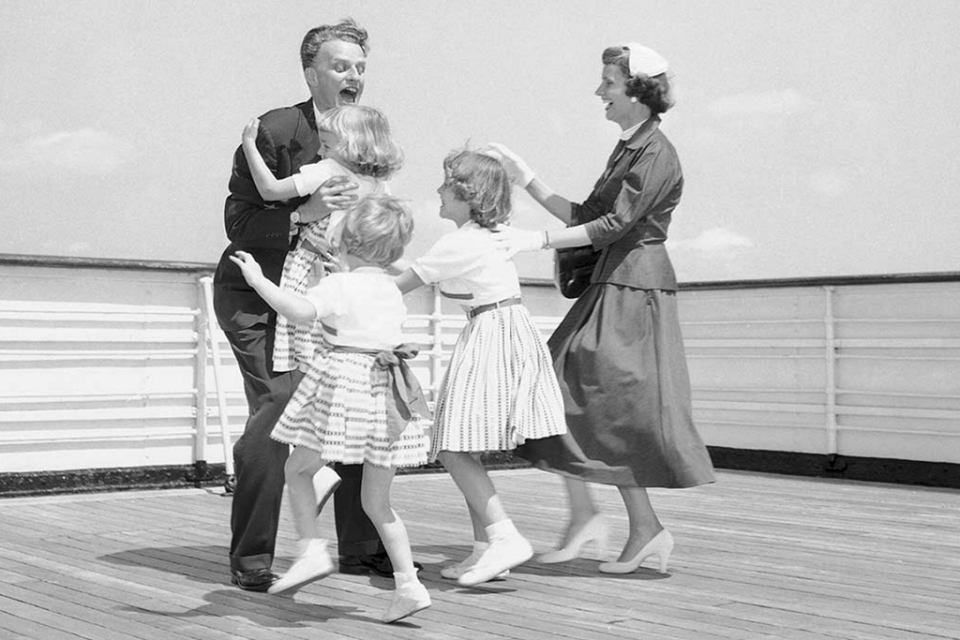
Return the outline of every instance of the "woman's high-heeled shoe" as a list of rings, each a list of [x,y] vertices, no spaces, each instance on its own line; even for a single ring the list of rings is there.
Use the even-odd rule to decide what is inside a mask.
[[[608,534],[607,526],[602,516],[598,514],[593,517],[574,535],[570,539],[564,547],[540,555],[538,559],[540,563],[549,564],[566,562],[580,557],[582,549],[591,542],[595,543],[598,556],[602,558],[605,554]]]
[[[634,572],[645,559],[651,556],[657,556],[659,560],[659,573],[666,573],[669,558],[674,546],[673,536],[664,528],[640,550],[632,559],[621,562],[610,562],[599,564],[599,572],[614,574],[624,574]]]

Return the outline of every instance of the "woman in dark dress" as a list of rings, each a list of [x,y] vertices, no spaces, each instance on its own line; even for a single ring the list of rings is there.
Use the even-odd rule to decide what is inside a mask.
[[[604,543],[607,528],[590,495],[587,482],[616,485],[624,501],[631,531],[617,562],[602,563],[598,570],[608,573],[632,573],[646,557],[657,556],[661,573],[665,571],[674,540],[653,511],[647,487],[684,488],[715,481],[709,455],[692,421],[689,380],[677,311],[675,274],[664,245],[668,225],[682,193],[683,178],[676,150],[660,130],[660,114],[672,106],[666,60],[649,48],[633,43],[604,50],[601,83],[596,92],[605,105],[606,118],[622,127],[620,139],[592,193],[582,204],[571,203],[542,182],[517,154],[495,143],[487,151],[501,160],[519,185],[556,217],[568,225],[567,229],[544,231],[505,230],[503,244],[509,252],[591,245],[602,253],[586,290],[572,307],[549,341],[562,391],[569,434],[528,442],[514,452],[537,467],[564,475],[570,502],[570,521],[559,548],[540,557],[543,562],[563,562],[577,557],[588,542]]]

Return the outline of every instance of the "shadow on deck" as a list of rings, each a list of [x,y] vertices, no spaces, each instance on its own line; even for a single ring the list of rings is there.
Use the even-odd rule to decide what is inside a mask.
[[[389,599],[392,580],[336,574],[287,597],[242,592],[227,583],[230,498],[217,489],[188,489],[0,499],[0,638],[41,640],[200,639],[355,638],[570,639],[592,638],[653,639],[919,639],[960,638],[960,491],[722,471],[716,484],[689,490],[651,490],[660,518],[678,540],[668,575],[646,567],[624,577],[597,574],[595,554],[560,566],[529,563],[513,571],[508,580],[466,590],[439,577],[439,567],[468,553],[470,526],[462,500],[447,474],[399,475],[394,488],[394,503],[407,524],[415,557],[426,566],[422,575],[434,601],[433,607],[397,625],[383,626],[377,618]],[[565,516],[565,499],[559,478],[532,469],[492,471],[508,511],[539,552],[549,549],[559,535]],[[625,540],[627,525],[614,487],[596,487],[594,494],[611,524],[611,543],[617,551]],[[293,527],[286,515],[279,532],[277,570],[286,569],[294,549]],[[320,518],[326,535],[333,537],[332,512]]]

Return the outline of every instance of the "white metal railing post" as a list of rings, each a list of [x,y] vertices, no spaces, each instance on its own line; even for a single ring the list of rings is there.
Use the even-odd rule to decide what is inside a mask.
[[[431,318],[431,326],[432,342],[430,355],[431,363],[431,378],[430,382],[431,396],[431,400],[436,400],[442,373],[443,342],[442,337],[442,300],[439,287],[433,284],[432,288],[433,294],[433,298]]]
[[[229,429],[225,390],[222,382],[220,353],[218,341],[215,330],[215,314],[213,304],[212,277],[205,276],[200,278],[205,306],[204,308],[207,322],[207,334],[210,339],[210,344],[220,423],[223,449],[228,487],[234,474],[234,470],[231,439]]]
[[[835,321],[833,307],[834,296],[835,290],[833,286],[824,286],[824,310],[825,352],[825,421],[826,455],[834,455],[838,452],[837,433],[838,429],[837,420],[836,351]]]
[[[198,312],[195,319],[196,339],[196,355],[194,361],[194,390],[195,426],[194,463],[207,461],[208,428],[208,414],[206,365],[209,355],[207,343],[208,323],[207,316],[203,302],[205,295],[202,282],[198,281],[197,295],[198,305]]]

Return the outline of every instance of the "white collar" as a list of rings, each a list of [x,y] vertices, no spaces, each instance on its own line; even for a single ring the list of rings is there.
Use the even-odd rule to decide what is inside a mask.
[[[647,118],[633,126],[621,132],[620,136],[620,140],[624,141],[628,141],[639,129],[647,120]]]

